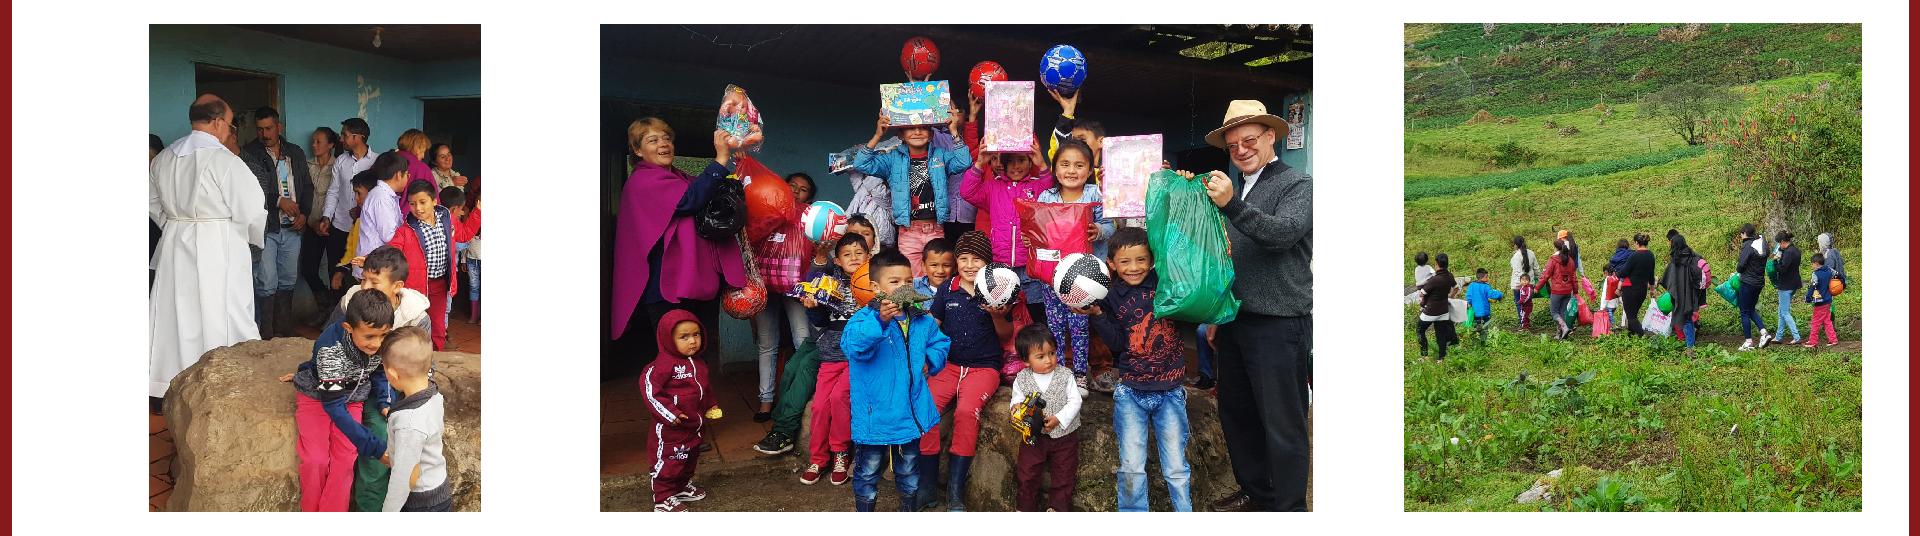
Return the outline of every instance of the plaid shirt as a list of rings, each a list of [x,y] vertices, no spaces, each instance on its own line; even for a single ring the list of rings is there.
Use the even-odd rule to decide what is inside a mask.
[[[427,263],[426,268],[428,279],[436,279],[446,276],[450,267],[447,237],[441,225],[426,226],[421,235]],[[443,212],[439,217],[446,217]]]

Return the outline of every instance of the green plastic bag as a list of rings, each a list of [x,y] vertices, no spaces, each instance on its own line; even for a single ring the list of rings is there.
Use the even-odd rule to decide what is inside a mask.
[[[1240,303],[1231,290],[1235,276],[1226,229],[1227,222],[1210,200],[1200,179],[1188,179],[1170,170],[1161,170],[1150,176],[1146,196],[1146,227],[1159,281],[1153,302],[1155,317],[1204,324],[1224,324],[1235,319]]]
[[[1740,285],[1740,273],[1734,273],[1724,282],[1714,288],[1714,291],[1724,299],[1731,305],[1737,305],[1737,290]]]
[[[1666,292],[1659,296],[1656,301],[1657,308],[1663,313],[1671,313],[1673,310],[1672,296],[1670,292]]]

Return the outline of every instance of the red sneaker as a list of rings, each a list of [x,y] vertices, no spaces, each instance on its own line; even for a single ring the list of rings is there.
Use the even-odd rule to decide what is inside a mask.
[[[821,478],[822,466],[819,464],[809,464],[805,470],[801,474],[799,479],[802,484],[810,485],[816,483]]]
[[[848,482],[849,478],[849,456],[844,453],[836,453],[833,458],[833,466],[830,475],[830,483],[833,485],[842,485]]]
[[[684,512],[688,511],[687,507],[683,504],[676,500],[669,498],[666,502],[656,503],[653,509],[654,512]]]

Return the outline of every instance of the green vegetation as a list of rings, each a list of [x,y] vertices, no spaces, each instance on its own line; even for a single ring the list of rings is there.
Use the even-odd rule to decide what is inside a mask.
[[[1442,364],[1419,359],[1409,333],[1405,395],[1405,507],[1409,510],[1576,511],[1858,511],[1861,507],[1861,424],[1860,365],[1857,354],[1772,348],[1759,352],[1733,352],[1712,342],[1702,346],[1695,361],[1682,358],[1676,340],[1611,337],[1594,342],[1566,342],[1496,330],[1484,347],[1470,338]],[[1519,505],[1515,497],[1555,470],[1563,470],[1546,501]]]
[[[1404,198],[1409,201],[1423,198],[1463,194],[1488,189],[1507,189],[1530,184],[1551,184],[1565,179],[1609,174],[1663,164],[1704,154],[1705,148],[1697,146],[1683,146],[1666,151],[1591,163],[1551,168],[1536,168],[1507,173],[1460,177],[1426,179],[1406,184]]]
[[[1570,341],[1551,341],[1546,299],[1535,302],[1534,332],[1515,331],[1512,298],[1494,304],[1493,332],[1484,345],[1468,330],[1443,364],[1420,358],[1409,308],[1405,340],[1405,507],[1409,510],[1573,511],[1858,511],[1861,495],[1860,297],[1867,282],[1860,252],[1860,26],[1852,25],[1471,24],[1407,26],[1404,260],[1419,251],[1450,254],[1452,272],[1463,277],[1485,267],[1504,293],[1516,234],[1544,261],[1556,230],[1571,229],[1580,245],[1586,275],[1598,286],[1616,240],[1651,235],[1657,273],[1667,265],[1666,229],[1678,229],[1710,264],[1717,284],[1733,272],[1737,251],[1731,239],[1741,223],[1792,230],[1802,251],[1814,251],[1814,235],[1831,230],[1848,262],[1851,286],[1834,303],[1833,316],[1843,345],[1818,351],[1776,346],[1753,352],[1733,351],[1742,339],[1734,307],[1713,295],[1702,313],[1699,345],[1691,359],[1672,338],[1590,337],[1584,325]],[[1774,288],[1769,284],[1758,309],[1769,328],[1776,328]],[[1808,335],[1810,311],[1797,298],[1792,311],[1803,337]],[[1545,491],[1546,500],[1518,504],[1518,496]],[[1728,103],[1692,97],[1727,94]]]
[[[1630,102],[1669,83],[1688,81],[1724,87],[1815,72],[1842,72],[1861,63],[1861,27],[1854,24],[1496,24],[1410,25],[1406,50],[1406,113],[1410,131],[1457,126],[1482,109],[1499,116],[1535,116],[1580,110],[1602,103]]]

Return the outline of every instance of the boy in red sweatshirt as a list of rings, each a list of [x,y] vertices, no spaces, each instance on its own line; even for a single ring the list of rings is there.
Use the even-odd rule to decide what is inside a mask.
[[[653,453],[654,463],[649,474],[655,512],[681,512],[688,511],[684,503],[704,499],[707,491],[690,483],[697,464],[702,429],[706,419],[720,419],[722,413],[708,387],[708,373],[694,356],[701,352],[703,327],[692,314],[684,310],[672,310],[663,317],[655,331],[660,352],[646,368],[641,381],[641,389],[653,418],[653,426],[648,439],[648,450]]]

